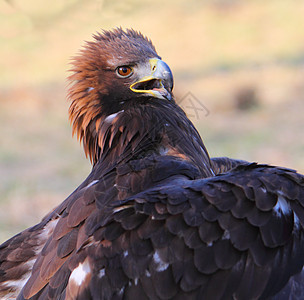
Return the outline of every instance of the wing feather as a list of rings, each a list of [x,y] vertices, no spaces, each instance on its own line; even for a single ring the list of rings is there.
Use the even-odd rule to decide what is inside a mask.
[[[125,299],[136,296],[159,299],[202,297],[218,299],[233,297],[241,299],[268,297],[278,293],[284,287],[294,290],[292,278],[300,272],[304,263],[303,250],[303,197],[304,177],[291,170],[253,164],[240,164],[229,171],[216,176],[202,179],[194,179],[187,176],[186,166],[183,161],[183,175],[178,176],[171,168],[166,179],[151,181],[151,186],[141,192],[143,185],[133,186],[127,193],[123,185],[117,187],[116,182],[141,181],[141,173],[149,177],[157,172],[152,166],[164,168],[160,160],[156,163],[144,158],[136,168],[125,166],[125,171],[114,169],[103,176],[103,180],[89,184],[72,195],[69,201],[53,212],[54,216],[60,212],[53,231],[36,261],[32,274],[23,291],[24,298],[42,299],[46,296],[50,299],[83,299],[93,297],[105,299]],[[17,248],[10,253],[18,266],[19,254]],[[122,192],[130,197],[123,199],[116,198]],[[180,169],[179,162],[169,164]],[[165,157],[163,164],[168,165]]]

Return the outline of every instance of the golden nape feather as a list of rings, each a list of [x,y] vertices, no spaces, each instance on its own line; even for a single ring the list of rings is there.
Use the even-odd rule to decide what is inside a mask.
[[[73,60],[68,97],[71,102],[69,115],[73,130],[83,145],[85,153],[93,163],[92,171],[78,188],[38,224],[13,237],[0,246],[0,299],[230,299],[304,299],[303,276],[304,176],[293,170],[226,158],[210,158],[199,133],[180,107],[176,104],[173,93],[173,76],[169,67],[157,53],[151,41],[137,31],[118,28],[94,36]]]
[[[87,42],[81,51],[80,55],[73,57],[72,68],[69,70],[73,73],[69,77],[70,87],[68,97],[71,102],[69,113],[69,118],[72,125],[72,132],[77,135],[78,139],[82,141],[85,153],[94,164],[97,162],[99,153],[97,152],[100,147],[98,144],[98,132],[104,116],[101,112],[100,107],[102,103],[99,95],[109,96],[112,89],[115,90],[115,79],[110,72],[115,68],[116,64],[123,64],[128,63],[128,60],[138,60],[145,57],[149,54],[153,57],[158,57],[155,48],[150,40],[143,36],[142,34],[131,29],[125,32],[118,28],[111,31],[104,31],[102,35],[98,33],[94,35],[94,42]],[[122,57],[122,53],[128,51],[128,57]],[[117,81],[120,85],[124,83]]]

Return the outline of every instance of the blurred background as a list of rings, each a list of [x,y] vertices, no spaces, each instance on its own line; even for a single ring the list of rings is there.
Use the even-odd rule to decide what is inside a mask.
[[[48,211],[66,198],[87,176],[91,167],[76,139],[72,139],[67,114],[69,104],[66,99],[66,77],[68,73],[70,57],[76,54],[85,40],[90,40],[93,32],[118,26],[135,28],[151,38],[161,56],[170,66],[175,76],[175,94],[178,101],[198,128],[211,156],[224,156],[290,167],[304,173],[304,3],[299,0],[247,0],[173,0],[162,1],[120,0],[54,0],[47,2],[40,0],[0,0],[0,226],[0,242],[21,230],[38,222]]]

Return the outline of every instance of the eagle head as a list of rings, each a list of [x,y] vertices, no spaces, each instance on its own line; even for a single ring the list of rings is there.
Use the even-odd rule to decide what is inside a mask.
[[[98,131],[101,124],[107,117],[113,116],[118,112],[123,111],[142,103],[147,103],[152,100],[165,101],[173,101],[172,97],[173,79],[172,72],[166,63],[162,61],[151,41],[140,33],[132,29],[123,30],[119,27],[113,30],[95,34],[93,41],[87,42],[78,56],[74,57],[71,70],[73,74],[68,78],[70,82],[69,97],[71,103],[69,114],[73,129],[73,134],[76,133],[79,140],[83,142],[86,155],[90,157],[92,162],[96,162],[98,143]]]

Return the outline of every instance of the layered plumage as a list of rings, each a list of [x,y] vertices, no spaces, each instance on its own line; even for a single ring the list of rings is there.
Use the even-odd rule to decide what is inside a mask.
[[[196,129],[175,101],[172,93],[173,81],[171,70],[160,58],[150,40],[134,30],[115,29],[95,35],[93,43],[89,41],[73,63],[69,96],[71,104],[69,113],[74,132],[83,144],[85,152],[93,164],[92,171],[82,184],[63,202],[45,217],[40,223],[12,238],[0,246],[0,294],[3,299],[121,299],[215,299],[302,299],[304,295],[302,276],[304,242],[303,238],[304,210],[304,177],[292,170],[224,158],[211,159]]]

